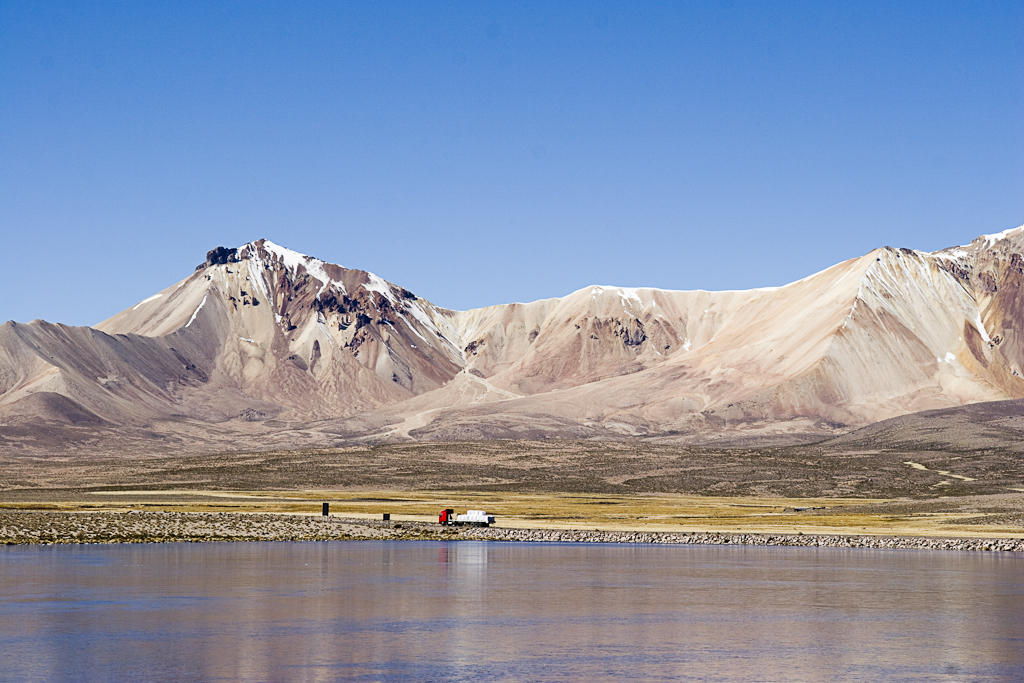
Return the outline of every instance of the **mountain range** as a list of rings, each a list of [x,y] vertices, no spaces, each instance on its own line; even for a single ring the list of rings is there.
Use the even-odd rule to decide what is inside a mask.
[[[562,297],[462,311],[445,309],[373,274],[320,261],[262,239],[234,248],[217,247],[189,276],[91,328],[38,321],[0,325],[0,451],[60,453],[123,448],[145,451],[334,445],[411,439],[448,441],[501,438],[633,438],[692,443],[796,442],[838,434],[907,413],[1024,397],[1024,226],[933,253],[885,246],[782,287],[718,292],[591,286]]]

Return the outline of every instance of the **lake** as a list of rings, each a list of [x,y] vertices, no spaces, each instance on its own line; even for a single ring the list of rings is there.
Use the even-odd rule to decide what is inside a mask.
[[[475,542],[368,542],[0,546],[0,681],[773,681],[1024,681],[1024,554],[905,550]]]

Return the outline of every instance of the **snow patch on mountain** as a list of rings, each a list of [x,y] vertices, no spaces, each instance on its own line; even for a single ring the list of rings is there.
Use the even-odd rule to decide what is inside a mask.
[[[393,303],[396,302],[390,283],[389,283],[373,273],[367,273],[368,281],[364,286],[368,291],[379,293]]]
[[[141,301],[132,308],[133,311],[137,309],[144,304],[148,303],[157,299],[163,296],[163,293],[157,293]]]
[[[981,319],[980,311],[978,312],[973,322],[974,326],[978,331],[982,338],[986,343],[991,343],[992,341]]]
[[[1006,239],[1012,234],[1024,230],[1024,225],[1018,227],[1009,229],[993,234],[980,236],[979,239],[984,241],[984,247],[988,248],[988,247],[993,246],[997,243]]]
[[[970,253],[963,247],[953,247],[951,248],[931,253],[930,256],[941,259],[948,260],[962,260],[970,256]]]
[[[187,323],[186,322],[185,328],[188,328],[195,320],[198,314],[206,304],[208,295],[204,295],[203,300],[195,310]]]

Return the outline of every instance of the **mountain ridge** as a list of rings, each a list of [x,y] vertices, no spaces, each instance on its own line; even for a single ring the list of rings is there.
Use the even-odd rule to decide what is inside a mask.
[[[280,425],[317,423],[325,439],[425,439],[571,436],[575,438],[806,438],[835,434],[903,414],[981,402],[1024,398],[1024,293],[1024,226],[935,252],[883,247],[780,287],[717,292],[590,286],[560,297],[459,311],[443,308],[369,272],[328,263],[260,239],[237,248],[217,247],[189,276],[89,329],[44,322],[0,325],[0,425],[93,424],[174,431],[185,421],[259,431]]]

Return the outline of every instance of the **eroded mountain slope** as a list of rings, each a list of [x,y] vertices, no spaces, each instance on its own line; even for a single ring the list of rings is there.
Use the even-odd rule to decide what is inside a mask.
[[[511,435],[510,425],[527,424],[537,416],[554,416],[602,434],[607,429],[624,434],[684,433],[707,437],[739,428],[774,434],[791,431],[830,433],[908,412],[1022,396],[1019,352],[1006,339],[1014,333],[1012,316],[994,323],[993,304],[974,292],[980,263],[998,273],[1000,298],[1015,305],[1020,273],[1014,270],[1024,231],[1018,229],[994,238],[981,238],[954,257],[886,247],[778,289],[741,292],[673,292],[592,287],[560,300],[539,328],[536,341],[519,360],[487,377],[490,383],[519,395],[497,398],[501,405],[451,406],[453,396],[436,405],[431,423],[411,435],[436,438]],[[416,416],[428,406],[429,395],[415,401]],[[404,405],[390,410],[400,415]]]
[[[781,439],[835,433],[908,412],[1023,397],[1024,227],[935,253],[885,247],[780,288],[725,292],[588,287],[564,297],[459,312],[443,309],[368,272],[329,264],[260,239],[236,249],[217,248],[189,277],[92,328],[72,328],[38,321],[0,327],[0,424],[47,423],[157,424],[161,421],[246,422],[246,433],[297,428],[372,440],[525,436],[712,438],[746,433]]]

